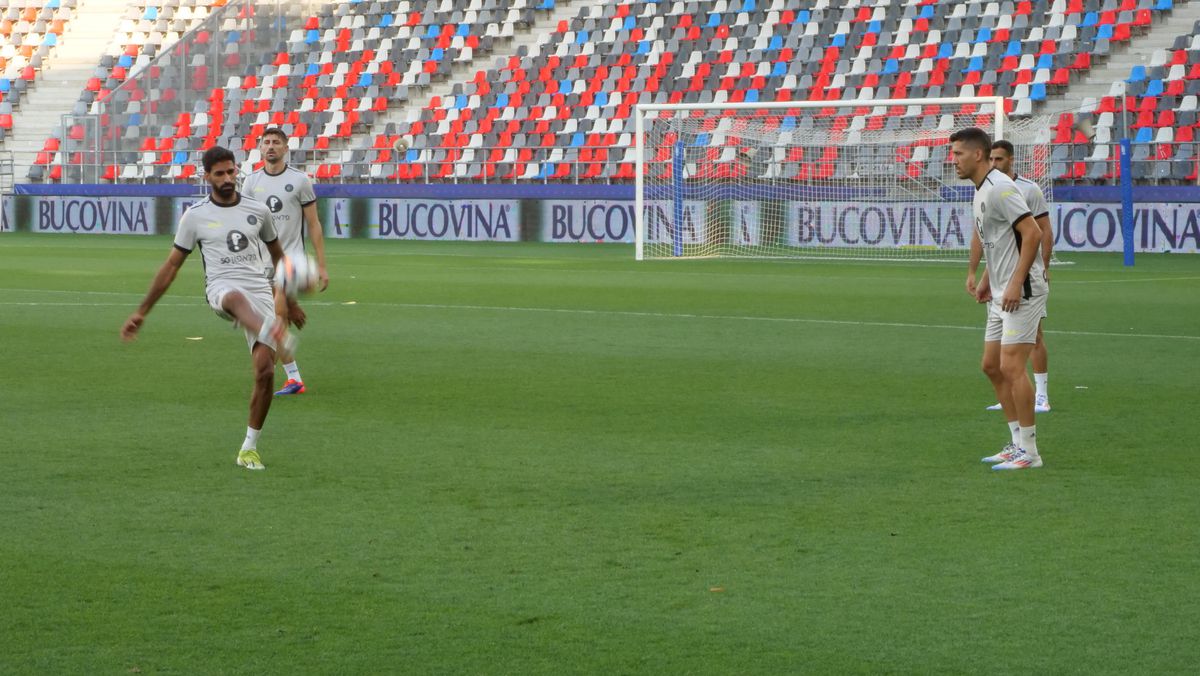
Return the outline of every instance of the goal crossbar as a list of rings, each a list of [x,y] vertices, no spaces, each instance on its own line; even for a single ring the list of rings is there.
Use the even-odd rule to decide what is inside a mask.
[[[796,111],[802,115],[804,111],[836,109],[873,110],[872,116],[886,115],[886,111],[874,110],[899,107],[924,108],[949,106],[965,112],[969,105],[979,109],[963,115],[991,117],[988,132],[997,140],[1005,138],[1006,126],[1004,97],[984,97],[952,97],[917,99],[861,99],[838,101],[796,101],[737,103],[696,103],[664,104],[644,103],[635,105],[635,202],[636,258],[641,261],[647,257],[647,192],[653,192],[657,197],[674,191],[673,203],[670,208],[677,220],[683,213],[684,194],[691,195],[708,191],[712,200],[730,200],[729,192],[743,189],[745,196],[763,192],[762,186],[750,187],[733,186],[727,181],[719,186],[703,184],[696,176],[695,165],[704,164],[705,160],[687,162],[692,171],[684,171],[684,143],[675,141],[676,153],[665,147],[655,147],[657,159],[648,156],[648,134],[657,133],[648,128],[648,120],[663,125],[681,123],[693,117],[695,111],[718,112],[727,117],[729,112],[757,111],[760,115],[774,111]],[[814,194],[838,188],[827,185],[789,183],[781,180],[771,189],[781,194],[792,194],[799,190],[812,190]],[[648,165],[657,160],[663,167],[662,174],[672,176],[673,185],[648,185]],[[754,139],[755,149],[761,155],[778,154],[780,146],[769,139]],[[673,245],[673,256],[681,256],[684,245],[677,238]],[[888,147],[876,138],[878,153],[884,153]],[[693,150],[712,150],[695,143],[686,148]],[[820,148],[820,142],[813,142],[808,149]],[[778,178],[769,170],[763,176]],[[670,155],[668,167],[662,155]]]

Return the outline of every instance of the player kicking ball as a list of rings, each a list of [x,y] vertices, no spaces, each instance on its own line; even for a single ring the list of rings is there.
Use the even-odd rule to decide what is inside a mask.
[[[1043,463],[1037,445],[1033,390],[1026,369],[1049,294],[1042,263],[1038,258],[1041,231],[1014,181],[990,165],[991,139],[983,130],[973,127],[958,131],[950,137],[952,157],[959,179],[970,179],[976,188],[973,204],[974,227],[972,237],[969,273],[983,256],[987,266],[978,284],[968,275],[967,290],[978,302],[989,304],[981,368],[992,383],[1008,422],[1010,442],[999,453],[981,459],[997,470],[1013,470],[1042,467]]]
[[[283,253],[293,260],[305,259],[305,234],[311,241],[316,256],[319,290],[324,291],[330,282],[326,269],[323,234],[316,207],[316,197],[311,180],[305,173],[287,165],[288,137],[280,128],[272,127],[264,131],[259,143],[260,154],[265,166],[245,179],[242,189],[245,194],[270,208]],[[307,316],[293,296],[276,296],[285,302],[276,309],[277,315],[300,329],[305,327]],[[279,396],[303,394],[306,390],[298,365],[293,361],[282,361],[287,378],[285,385],[274,395]]]
[[[209,197],[189,208],[180,221],[171,252],[156,274],[143,301],[122,327],[121,338],[127,342],[135,339],[149,312],[169,288],[189,254],[199,245],[204,262],[206,299],[217,315],[243,328],[251,354],[253,381],[247,432],[235,464],[251,470],[265,469],[257,449],[257,442],[271,404],[275,356],[291,361],[296,339],[275,316],[275,296],[264,270],[263,247],[269,252],[272,263],[278,263],[283,256],[270,212],[265,205],[240,195],[237,190],[238,169],[232,152],[216,145],[204,153],[202,161],[206,179],[211,189]]]
[[[1012,178],[1022,194],[1042,232],[1040,254],[1048,283],[1053,243],[1053,230],[1050,223],[1048,205],[1041,187],[1036,182],[1017,174],[1013,166],[1015,151],[1014,147],[1009,141],[1001,140],[993,143],[990,159],[992,166]],[[1048,354],[1045,343],[1042,326],[1047,314],[1043,313],[1042,320],[1039,324],[1036,342],[1031,354],[1031,359],[1035,388],[1035,413],[1049,413],[1051,408],[1048,396]],[[997,403],[987,407],[987,410],[1001,410],[1001,405]]]

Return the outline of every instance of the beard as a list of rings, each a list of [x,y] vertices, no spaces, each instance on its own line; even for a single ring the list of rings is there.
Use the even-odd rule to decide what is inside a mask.
[[[219,196],[224,199],[229,199],[233,197],[236,191],[236,184],[232,183],[218,185],[213,187],[213,191]]]

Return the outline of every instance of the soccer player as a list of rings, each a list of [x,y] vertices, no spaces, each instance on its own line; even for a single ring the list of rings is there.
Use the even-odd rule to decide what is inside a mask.
[[[264,132],[259,143],[260,154],[264,161],[264,167],[248,176],[243,184],[243,192],[254,199],[266,204],[271,211],[284,254],[289,257],[300,258],[305,256],[305,230],[312,243],[318,267],[319,288],[323,291],[328,287],[329,280],[326,268],[323,234],[316,207],[316,198],[312,183],[305,173],[287,165],[288,137],[280,128],[272,127]],[[293,360],[283,363],[287,378],[283,388],[276,392],[276,396],[305,393],[305,386],[297,364]],[[307,316],[294,299],[283,296],[286,304],[276,309],[278,314],[299,328],[304,328]]]
[[[200,247],[204,265],[206,299],[217,315],[243,328],[250,349],[254,375],[247,432],[236,460],[237,465],[252,470],[264,470],[256,445],[271,404],[275,355],[290,360],[296,341],[275,314],[275,300],[268,277],[263,274],[265,263],[263,252],[264,245],[274,264],[283,256],[269,211],[264,204],[243,197],[237,190],[238,169],[232,151],[216,145],[205,152],[202,159],[206,179],[211,189],[209,197],[189,208],[180,221],[171,252],[156,274],[143,301],[122,327],[121,336],[126,341],[134,340],[147,315],[170,286],[187,257],[196,247]]]
[[[1007,470],[1041,467],[1043,463],[1037,445],[1033,389],[1025,369],[1034,344],[1048,294],[1043,265],[1037,254],[1042,234],[1018,188],[1011,178],[990,166],[991,139],[983,130],[973,127],[958,131],[951,136],[951,153],[959,178],[971,180],[976,188],[973,204],[974,225],[966,289],[979,302],[989,304],[981,369],[991,380],[1008,422],[1010,443],[999,453],[982,459],[994,464],[993,469]],[[986,270],[977,284],[972,271],[976,269],[981,256],[986,256]]]
[[[1047,281],[1049,277],[1053,243],[1053,231],[1050,223],[1048,206],[1043,192],[1037,183],[1016,173],[1013,167],[1014,147],[1009,141],[1000,140],[993,143],[990,157],[992,166],[1012,178],[1020,190],[1035,219],[1042,231],[1041,250],[1040,251]],[[1035,412],[1042,413],[1051,411],[1048,395],[1048,356],[1045,344],[1041,322],[1039,322],[1037,340],[1031,354],[1035,387]],[[1002,406],[998,403],[988,407],[988,410],[999,410]]]

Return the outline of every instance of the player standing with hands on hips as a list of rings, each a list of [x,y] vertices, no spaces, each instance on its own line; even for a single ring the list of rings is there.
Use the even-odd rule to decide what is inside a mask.
[[[288,137],[280,128],[272,127],[264,131],[259,143],[260,154],[264,161],[264,167],[248,176],[243,183],[243,193],[256,200],[264,203],[270,209],[284,254],[293,260],[306,257],[305,234],[311,240],[317,261],[319,290],[323,291],[328,287],[329,279],[327,272],[322,227],[317,213],[315,192],[311,181],[305,173],[289,166],[286,161],[288,149]],[[288,379],[275,396],[302,394],[306,389],[297,364],[291,360],[282,362]],[[277,315],[301,329],[306,325],[307,317],[294,298],[283,296],[286,305],[277,308]]]
[[[958,131],[950,137],[952,158],[959,178],[971,180],[976,189],[973,204],[974,224],[971,247],[972,265],[968,268],[967,290],[979,303],[989,303],[981,368],[991,381],[1008,422],[1010,441],[1000,453],[983,458],[984,462],[995,463],[992,469],[1011,470],[1042,467],[1043,461],[1038,450],[1034,405],[1034,392],[1026,368],[1046,305],[1048,290],[1044,267],[1037,255],[1043,234],[1012,178],[990,166],[991,139],[983,130],[973,127]],[[976,284],[973,273],[981,255],[986,260],[986,270]]]
[[[199,245],[203,259],[207,302],[217,315],[243,328],[251,354],[254,376],[247,433],[236,460],[237,465],[252,470],[263,470],[264,466],[257,451],[257,441],[271,405],[275,356],[291,361],[296,341],[275,314],[275,299],[268,277],[262,273],[266,264],[262,251],[265,246],[272,263],[278,263],[283,256],[269,211],[265,205],[244,197],[237,192],[237,166],[233,152],[215,145],[205,152],[202,160],[206,179],[211,189],[209,197],[188,209],[180,220],[172,250],[156,274],[142,303],[123,325],[120,336],[128,342],[135,339],[147,315],[173,282],[188,255]]]

